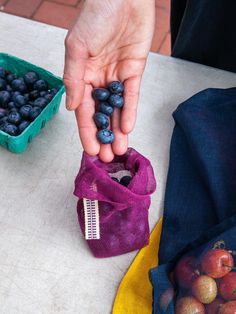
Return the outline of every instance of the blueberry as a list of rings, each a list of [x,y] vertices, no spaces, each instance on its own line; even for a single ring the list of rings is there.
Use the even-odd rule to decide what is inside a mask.
[[[6,115],[5,117],[1,118],[0,121],[0,128],[2,131],[6,123],[8,123],[8,119]]]
[[[5,90],[7,85],[5,80],[2,78],[0,78],[0,91],[3,90]]]
[[[6,91],[11,92],[12,92],[12,87],[8,84],[6,87]]]
[[[11,111],[8,116],[8,122],[12,124],[18,125],[21,121],[21,115],[16,111]]]
[[[5,78],[6,74],[6,70],[2,67],[0,67],[0,78]]]
[[[18,79],[14,79],[11,83],[11,86],[14,91],[24,92],[27,89],[23,79],[19,78]]]
[[[111,144],[114,140],[114,135],[112,131],[107,129],[103,129],[103,130],[98,131],[97,136],[98,140],[103,144]]]
[[[26,93],[22,96],[24,96],[27,102],[29,99],[29,93]]]
[[[107,116],[105,114],[98,112],[99,113],[95,113],[94,118],[95,123],[98,128],[101,129],[105,129],[107,128],[109,124],[109,120]]]
[[[48,89],[48,83],[44,80],[38,80],[34,83],[33,87],[35,87],[33,88],[39,91],[49,90]]]
[[[39,78],[38,74],[35,72],[32,71],[27,73],[23,76],[24,81],[26,84],[26,85],[30,87],[33,86],[34,83],[38,80],[39,80]]]
[[[123,176],[120,181],[120,185],[121,184],[126,187],[128,186],[132,179],[132,177],[130,176]]]
[[[113,177],[111,177],[112,180],[118,183],[119,183],[119,180],[117,178]]]
[[[0,119],[1,119],[7,115],[7,110],[0,108]]]
[[[57,94],[58,90],[57,88],[52,88],[50,91],[50,93],[54,96]]]
[[[7,83],[10,84],[13,80],[17,78],[15,74],[10,73],[10,74],[7,75],[6,78]]]
[[[37,90],[32,90],[29,94],[29,99],[34,100],[40,96],[39,93],[39,91]]]
[[[20,115],[25,119],[28,119],[30,117],[30,113],[32,109],[32,106],[28,104],[23,106],[22,106],[19,111]]]
[[[116,94],[112,94],[109,98],[108,101],[111,106],[119,108],[122,108],[124,104],[124,100],[122,96]]]
[[[20,133],[21,133],[29,126],[30,122],[28,121],[23,120],[18,127],[19,134]]]
[[[37,98],[34,102],[34,106],[36,106],[42,108],[42,109],[46,107],[47,103],[46,99],[42,97]]]
[[[47,93],[47,91],[40,91],[39,95],[40,93],[40,97],[44,97]]]
[[[18,108],[14,107],[15,108],[11,108],[9,112],[9,113],[14,112],[18,112]]]
[[[0,106],[4,108],[6,108],[8,103],[9,102],[11,97],[9,92],[7,91],[0,91]]]
[[[17,107],[20,107],[26,104],[26,100],[24,96],[21,95],[17,95],[15,98],[15,103]]]
[[[93,90],[93,95],[94,99],[99,101],[103,101],[107,100],[110,95],[110,93],[107,89],[103,88],[97,88]]]
[[[18,129],[16,125],[8,123],[5,123],[4,128],[3,126],[3,130],[6,134],[7,133],[12,136],[16,136],[18,132]]]
[[[99,111],[103,113],[108,116],[111,116],[112,115],[114,111],[114,107],[110,106],[109,103],[105,102],[101,102],[99,105]]]
[[[13,93],[12,91],[11,97],[11,101],[15,102],[16,96],[20,95],[22,94],[18,91],[14,91]]]
[[[50,101],[54,98],[54,94],[50,93],[47,94],[43,97],[46,99],[47,103],[52,102]]]
[[[42,111],[41,108],[37,107],[33,107],[30,112],[29,115],[30,120],[32,120],[33,121],[41,112]]]
[[[10,101],[7,106],[8,109],[11,109],[16,108],[16,104],[12,101]]]
[[[111,82],[108,86],[108,88],[111,92],[112,93],[118,94],[123,93],[124,89],[124,85],[120,82],[118,81],[115,81]]]

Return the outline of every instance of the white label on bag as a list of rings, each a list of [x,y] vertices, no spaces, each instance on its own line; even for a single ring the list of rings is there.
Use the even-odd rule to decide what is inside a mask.
[[[85,224],[85,239],[88,240],[93,240],[100,239],[100,234],[99,215],[99,210],[98,201],[96,200],[91,200],[84,198],[83,201],[84,210]],[[96,185],[94,184],[93,183],[92,188],[95,192],[96,190]]]
[[[95,200],[83,199],[84,208],[85,224],[85,236],[86,240],[89,240],[100,239],[100,233],[99,218],[98,201]]]

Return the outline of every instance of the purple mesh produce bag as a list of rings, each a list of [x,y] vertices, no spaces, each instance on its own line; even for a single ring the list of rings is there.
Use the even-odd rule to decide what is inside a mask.
[[[139,249],[148,244],[149,237],[148,211],[150,204],[150,194],[155,191],[156,185],[153,169],[149,160],[130,147],[124,156],[116,156],[112,162],[108,163],[104,163],[97,157],[90,157],[84,151],[81,163],[81,167],[75,181],[75,189],[74,193],[79,199],[77,207],[79,221],[82,231],[93,254],[97,257],[109,257],[118,255],[135,250]],[[133,177],[127,188],[115,181],[110,177],[115,177],[119,179],[127,174]],[[86,207],[92,205],[92,209]]]

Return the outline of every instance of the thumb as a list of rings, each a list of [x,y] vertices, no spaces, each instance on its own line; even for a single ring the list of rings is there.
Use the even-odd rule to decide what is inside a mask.
[[[65,62],[63,79],[66,91],[66,106],[68,110],[74,110],[78,107],[81,102],[83,98],[85,87],[84,77],[85,69],[86,64],[88,55],[87,50],[84,44],[74,37],[73,33],[69,33],[66,38],[65,43]]]

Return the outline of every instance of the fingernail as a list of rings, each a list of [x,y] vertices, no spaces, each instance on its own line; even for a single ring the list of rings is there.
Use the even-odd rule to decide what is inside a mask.
[[[67,110],[71,110],[72,100],[71,102],[71,97],[67,96],[66,97],[66,106]]]

